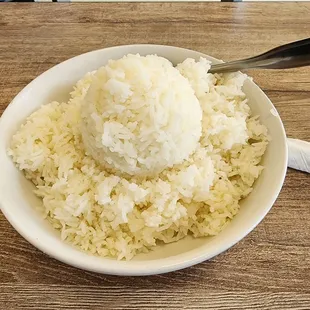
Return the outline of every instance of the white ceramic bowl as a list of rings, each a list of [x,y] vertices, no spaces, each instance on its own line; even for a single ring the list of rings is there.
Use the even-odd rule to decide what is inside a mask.
[[[279,193],[285,177],[287,164],[287,149],[285,132],[280,117],[271,102],[259,87],[248,79],[244,86],[253,113],[260,115],[261,122],[266,125],[272,138],[262,162],[266,168],[255,184],[253,192],[243,201],[240,211],[227,228],[215,237],[195,239],[188,237],[178,242],[157,247],[148,254],[140,254],[131,261],[119,261],[107,258],[102,258],[88,255],[61,241],[58,233],[52,229],[46,221],[42,220],[34,207],[42,203],[32,192],[34,187],[15,167],[6,152],[12,136],[27,116],[44,104],[53,100],[66,101],[73,86],[85,73],[94,70],[103,65],[110,59],[117,59],[128,53],[155,54],[165,57],[175,64],[180,62],[189,57],[197,59],[202,56],[216,63],[220,61],[195,51],[174,47],[153,45],[130,45],[108,48],[87,53],[68,60],[50,69],[35,79],[18,94],[5,111],[0,120],[0,204],[2,211],[8,220],[21,235],[36,247],[51,256],[63,262],[80,268],[102,273],[120,275],[146,275],[163,273],[184,268],[211,258],[226,250],[243,238],[260,222],[271,208]]]

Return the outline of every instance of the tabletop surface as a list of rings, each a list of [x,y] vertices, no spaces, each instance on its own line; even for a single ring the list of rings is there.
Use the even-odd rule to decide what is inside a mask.
[[[310,309],[310,176],[304,173],[288,170],[286,181],[278,200],[261,224],[244,239],[232,248],[213,259],[190,268],[172,273],[147,277],[121,277],[101,275],[73,268],[48,257],[24,240],[10,225],[0,211],[0,309],[47,309],[51,310],[72,309],[236,309]],[[37,76],[52,66],[74,56],[96,49],[123,44],[148,43],[171,45],[194,49],[227,61],[254,55],[281,44],[310,36],[310,2],[277,4],[253,3],[169,3],[75,4],[0,4],[0,115],[18,92]],[[255,71],[249,73],[271,99],[282,117],[288,136],[310,141],[310,67],[283,71]]]

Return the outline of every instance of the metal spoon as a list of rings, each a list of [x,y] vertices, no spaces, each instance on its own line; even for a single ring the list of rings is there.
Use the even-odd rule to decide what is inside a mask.
[[[310,38],[302,40],[277,47],[271,50],[260,55],[242,60],[233,61],[221,64],[214,64],[208,72],[213,73],[218,73],[233,72],[246,69],[260,68],[267,69],[284,69],[289,68],[300,67],[310,65]]]

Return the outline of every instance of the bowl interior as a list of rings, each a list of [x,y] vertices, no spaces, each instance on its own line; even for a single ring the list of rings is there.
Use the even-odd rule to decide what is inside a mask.
[[[258,224],[269,210],[277,197],[284,180],[287,163],[287,152],[285,132],[279,116],[273,105],[263,92],[249,78],[245,83],[244,90],[248,97],[253,114],[260,115],[261,122],[266,125],[272,138],[263,160],[266,168],[255,184],[254,190],[247,198],[242,201],[240,211],[228,227],[217,236],[210,238],[203,238],[195,239],[188,237],[178,242],[159,246],[149,253],[136,256],[132,261],[127,262],[90,256],[60,241],[60,237],[40,215],[34,208],[42,203],[32,192],[33,186],[15,167],[6,152],[10,142],[11,137],[25,118],[43,104],[54,100],[59,101],[67,101],[73,86],[85,73],[94,70],[103,65],[110,59],[117,59],[129,53],[150,54],[156,54],[164,57],[176,64],[189,57],[197,59],[202,56],[207,58],[214,62],[220,61],[195,51],[174,47],[150,45],[130,45],[98,50],[75,57],[56,66],[39,76],[18,94],[6,110],[0,120],[0,162],[2,169],[0,177],[0,205],[3,212],[15,229],[30,242],[44,252],[60,260],[75,266],[99,272],[127,275],[141,275],[165,272],[186,267],[212,257],[225,250],[240,240]]]

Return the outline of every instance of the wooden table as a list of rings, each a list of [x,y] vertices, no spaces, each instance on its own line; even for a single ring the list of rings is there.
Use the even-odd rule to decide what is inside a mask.
[[[68,309],[216,309],[310,309],[310,176],[304,173],[289,170],[284,187],[275,205],[260,225],[243,240],[231,249],[211,260],[190,268],[173,273],[150,277],[126,278],[102,275],[76,269],[49,258],[20,237],[1,214],[0,219],[0,309],[47,309],[51,310]],[[230,60],[250,56],[280,44],[310,36],[310,3],[265,4],[261,3],[214,3],[128,4],[111,4],[58,5],[52,4],[0,4],[0,111],[2,112],[16,94],[33,79],[47,69],[62,61],[79,54],[96,49],[122,44],[149,43],[175,45],[200,51],[225,60]],[[288,136],[310,140],[310,67],[283,71],[259,71],[250,73],[275,104],[284,122]]]

